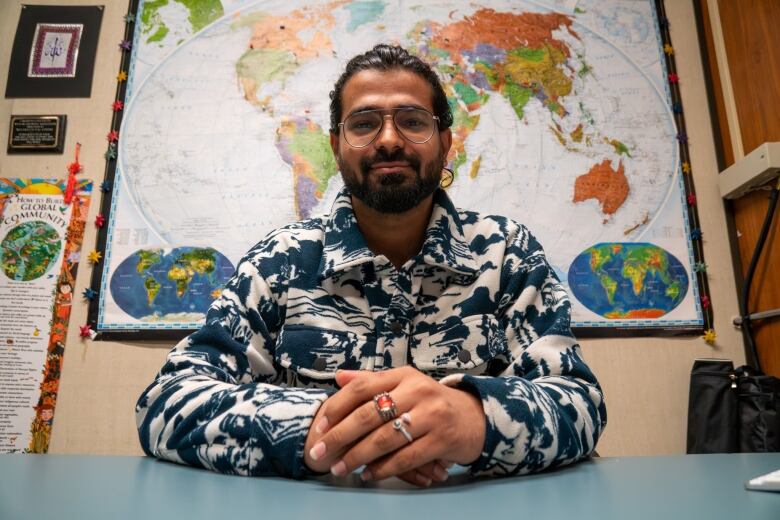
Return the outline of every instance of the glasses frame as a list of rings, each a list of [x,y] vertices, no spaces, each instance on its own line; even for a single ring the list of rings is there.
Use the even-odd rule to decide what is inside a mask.
[[[440,119],[426,109],[415,107],[398,107],[390,109],[381,109],[364,110],[353,113],[346,117],[344,121],[337,124],[346,143],[353,148],[359,149],[368,147],[375,141],[382,131],[384,127],[384,122],[387,118],[391,118],[396,133],[406,140],[414,144],[424,144],[431,140],[439,125]],[[359,114],[374,113],[379,113],[388,111],[392,111],[392,114],[382,114],[382,126],[380,126],[372,139],[364,145],[356,146],[349,142],[344,131],[344,125],[349,118]],[[398,126],[395,119],[396,115],[402,111],[410,111],[412,110],[421,111],[430,115],[434,121],[434,128],[429,137],[423,141],[414,141],[407,136]]]

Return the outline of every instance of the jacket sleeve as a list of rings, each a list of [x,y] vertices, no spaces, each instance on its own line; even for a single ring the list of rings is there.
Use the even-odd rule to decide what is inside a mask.
[[[219,298],[210,307],[203,328],[181,341],[169,354],[166,362],[152,384],[141,394],[136,406],[136,417],[141,445],[148,455],[180,463],[202,467],[225,473],[248,475],[275,474],[299,478],[309,473],[303,462],[303,448],[310,425],[319,406],[328,396],[328,390],[291,388],[279,385],[281,377],[273,356],[276,334],[284,315],[284,292],[272,290],[248,256],[240,264]]]
[[[468,390],[481,398],[486,416],[486,436],[482,454],[470,467],[473,473],[488,475],[524,474],[571,463],[591,455],[606,424],[606,409],[602,391],[594,375],[583,360],[580,348],[570,330],[570,303],[565,290],[547,261],[540,245],[524,227],[520,226],[517,234],[508,244],[502,270],[501,295],[498,316],[507,340],[507,368],[497,377],[456,374],[443,379],[442,383]]]

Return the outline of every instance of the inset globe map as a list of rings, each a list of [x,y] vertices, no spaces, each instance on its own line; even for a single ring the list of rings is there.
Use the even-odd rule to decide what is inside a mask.
[[[111,295],[122,310],[136,319],[147,321],[181,321],[183,316],[203,318],[211,302],[220,295],[223,287],[235,270],[234,266],[223,254],[212,248],[179,247],[169,251],[161,249],[139,250],[124,260],[114,272],[110,282]]]
[[[647,319],[658,318],[668,313],[680,304],[687,292],[689,283],[688,276],[681,262],[668,251],[649,243],[601,243],[587,249],[576,258],[569,268],[568,279],[573,295],[590,310],[608,319]]]
[[[2,252],[2,269],[5,275],[12,280],[19,281],[29,281],[39,278],[48,272],[54,264],[59,255],[62,245],[60,236],[56,230],[48,224],[42,221],[27,221],[10,230],[0,244]]]

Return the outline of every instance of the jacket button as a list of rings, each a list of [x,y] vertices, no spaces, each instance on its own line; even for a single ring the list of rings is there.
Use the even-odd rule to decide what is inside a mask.
[[[320,357],[316,357],[314,360],[313,365],[314,370],[320,371],[324,371],[325,370],[327,366],[327,362],[324,358]]]
[[[404,328],[402,324],[398,322],[392,322],[390,326],[391,331],[395,334],[399,334],[403,331],[403,327]]]
[[[457,358],[458,356],[459,361],[466,363],[470,361],[471,359],[471,355],[469,351],[464,349],[463,349],[458,352]]]

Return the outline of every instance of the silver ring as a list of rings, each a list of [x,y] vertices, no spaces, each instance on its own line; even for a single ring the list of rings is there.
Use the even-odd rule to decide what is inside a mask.
[[[401,419],[396,419],[393,423],[393,428],[401,433],[409,443],[412,443],[414,439],[413,437],[405,427]]]
[[[390,395],[386,392],[383,392],[374,396],[373,399],[375,407],[380,417],[384,422],[388,422],[394,419],[397,415],[396,404]]]

